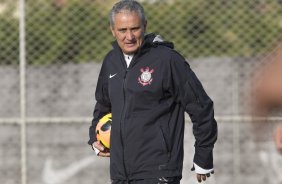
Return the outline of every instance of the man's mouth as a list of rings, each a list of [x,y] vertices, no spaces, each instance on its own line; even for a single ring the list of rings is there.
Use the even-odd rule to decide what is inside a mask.
[[[134,42],[132,43],[125,43],[125,45],[131,47],[131,46],[135,46],[136,43]]]

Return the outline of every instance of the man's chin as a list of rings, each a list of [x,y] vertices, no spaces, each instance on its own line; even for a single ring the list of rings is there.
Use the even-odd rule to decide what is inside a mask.
[[[125,53],[123,54],[132,55],[136,53],[138,49],[133,49],[131,50],[124,50],[123,52]]]

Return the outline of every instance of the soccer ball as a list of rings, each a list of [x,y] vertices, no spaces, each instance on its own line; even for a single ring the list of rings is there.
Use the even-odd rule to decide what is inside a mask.
[[[101,143],[104,147],[109,149],[110,147],[110,137],[112,121],[112,114],[110,113],[108,113],[100,119],[96,127],[96,134],[97,140],[101,142]]]

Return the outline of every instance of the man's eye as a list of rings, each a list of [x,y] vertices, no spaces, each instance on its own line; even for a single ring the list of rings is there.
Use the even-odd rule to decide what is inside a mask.
[[[119,30],[119,32],[124,33],[127,31],[125,30]]]
[[[140,28],[134,28],[131,30],[136,31],[140,30],[138,29]]]

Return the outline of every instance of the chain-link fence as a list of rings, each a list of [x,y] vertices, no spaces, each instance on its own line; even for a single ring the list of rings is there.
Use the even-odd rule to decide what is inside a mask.
[[[108,168],[108,160],[95,158],[91,149],[86,145],[92,112],[95,101],[94,92],[101,62],[106,53],[110,50],[113,39],[109,29],[108,12],[117,0],[0,0],[0,95],[0,127],[0,182],[6,184],[35,184],[91,183],[100,184],[109,183]],[[208,182],[213,183],[281,183],[282,179],[280,174],[282,157],[276,153],[272,140],[272,132],[281,115],[280,106],[282,101],[279,89],[282,77],[280,74],[282,49],[279,45],[282,32],[282,0],[139,0],[144,6],[148,20],[147,33],[154,32],[160,35],[166,40],[174,42],[176,49],[185,56],[215,103],[215,112],[219,125],[219,138],[215,150],[215,161],[216,175]],[[264,139],[258,139],[254,134],[250,113],[253,102],[269,109],[263,109],[264,115],[271,115],[271,123],[265,123],[261,134]],[[193,173],[189,172],[192,160],[193,147],[190,123],[186,127],[185,149],[186,157],[182,183],[196,183]],[[261,84],[256,82],[260,76],[268,76]],[[265,97],[270,96],[263,101],[253,97]],[[278,69],[274,73],[269,68]],[[268,66],[264,70],[262,63]],[[263,84],[273,84],[265,87]]]

